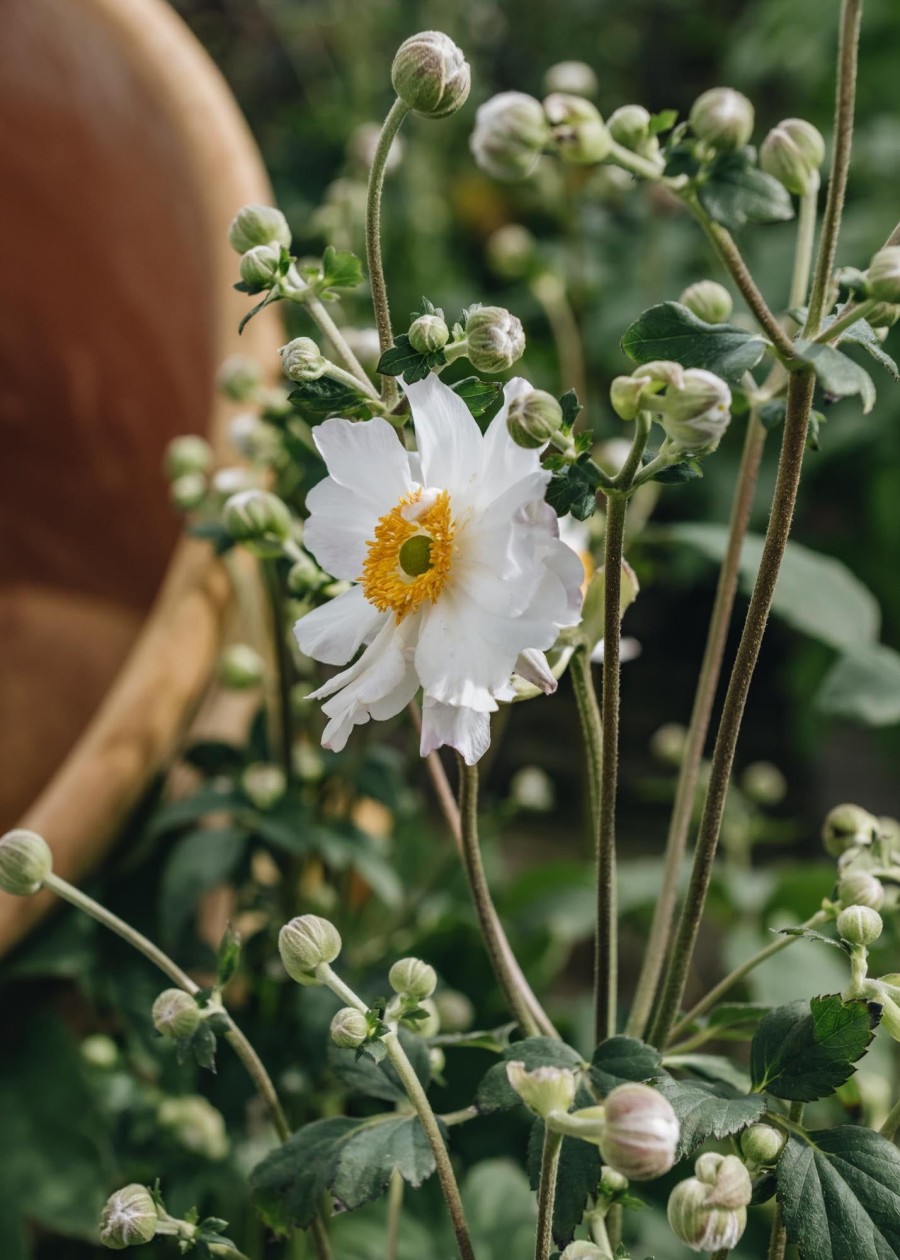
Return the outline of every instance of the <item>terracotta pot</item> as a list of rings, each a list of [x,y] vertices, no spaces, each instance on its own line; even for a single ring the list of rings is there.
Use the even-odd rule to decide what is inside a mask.
[[[183,732],[206,688],[230,599],[225,574],[202,543],[176,543],[179,529],[160,470],[163,448],[179,432],[206,432],[218,443],[226,411],[214,392],[214,371],[227,354],[239,351],[273,364],[281,330],[268,311],[238,340],[236,327],[247,301],[231,289],[237,271],[225,230],[238,205],[271,197],[255,145],[227,87],[195,38],[162,0],[5,0],[0,45],[0,162],[7,194],[0,200],[0,269],[6,294],[0,308],[0,641],[0,831],[18,822],[47,836],[60,874],[77,881],[97,861]],[[16,899],[0,894],[0,954],[21,935],[46,907],[45,898]]]

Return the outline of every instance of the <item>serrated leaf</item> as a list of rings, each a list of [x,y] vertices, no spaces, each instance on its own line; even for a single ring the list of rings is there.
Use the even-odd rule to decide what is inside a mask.
[[[308,1124],[285,1143],[273,1151],[251,1171],[249,1181],[253,1202],[265,1223],[278,1233],[286,1233],[293,1227],[307,1228],[321,1208],[323,1198],[336,1171],[337,1162],[343,1142],[365,1122],[347,1117],[335,1117]]]
[[[578,399],[577,393],[574,389],[570,389],[561,395],[558,401],[562,410],[563,422],[565,426],[571,427],[574,423],[582,409],[582,405]]]
[[[660,469],[648,480],[666,484],[682,484],[702,477],[703,473],[700,461],[695,458],[689,458]],[[644,462],[649,462],[650,456]]]
[[[811,365],[824,392],[836,399],[859,395],[862,401],[864,414],[871,412],[876,400],[876,390],[871,378],[866,371],[838,349],[822,344],[799,339],[793,343],[796,357]]]
[[[398,376],[402,375],[407,383],[413,383],[426,378],[432,368],[443,365],[447,359],[441,350],[423,354],[413,348],[406,334],[401,334],[395,340],[394,345],[381,355],[376,370],[380,375]]]
[[[709,1138],[721,1139],[758,1121],[766,1109],[765,1099],[758,1095],[742,1094],[723,1082],[683,1081],[664,1075],[657,1083],[658,1090],[672,1105],[680,1124],[680,1132],[677,1154],[679,1159],[690,1155]]]
[[[753,150],[744,149],[734,152],[720,153],[706,170],[697,186],[697,196],[707,213],[718,223],[730,230],[737,230],[749,222],[764,223],[787,221],[794,217],[793,205],[789,193],[779,181],[759,169],[754,163]]]
[[[560,517],[569,514],[582,521],[588,519],[596,509],[596,494],[598,482],[595,471],[587,458],[553,472],[545,494],[546,501]]]
[[[266,295],[264,299],[243,316],[238,325],[238,333],[241,334],[248,323],[267,306],[281,300],[282,295],[275,289],[271,289]]]
[[[656,1048],[638,1039],[626,1036],[614,1036],[605,1041],[595,1050],[589,1071],[590,1079],[603,1097],[617,1085],[627,1082],[646,1082],[660,1073],[662,1060],[660,1053]]]
[[[704,368],[717,374],[727,381],[736,381],[757,364],[765,352],[766,344],[761,335],[729,324],[708,324],[680,303],[669,301],[648,308],[627,329],[621,341],[622,350],[633,360],[642,364],[657,360],[671,360],[689,368]]]
[[[330,1187],[339,1202],[348,1210],[353,1210],[383,1194],[387,1190],[393,1171],[397,1171],[410,1186],[417,1188],[435,1171],[435,1157],[418,1116],[390,1116],[362,1126],[342,1143]]]
[[[480,1082],[474,1103],[480,1112],[487,1114],[521,1105],[519,1097],[509,1084],[506,1071],[506,1062],[521,1061],[529,1071],[542,1066],[562,1067],[580,1071],[585,1065],[579,1053],[571,1047],[554,1038],[540,1036],[528,1038],[512,1044],[503,1053],[503,1062],[491,1067]]]
[[[848,947],[844,942],[828,936],[814,930],[800,927],[793,927],[778,930],[776,934],[806,939],[831,946],[847,952]]]
[[[502,387],[498,382],[485,381],[473,376],[465,378],[453,384],[451,388],[466,404],[471,414],[475,417],[479,417],[492,407],[502,394]]]
[[[884,349],[875,331],[865,319],[860,319],[845,330],[838,338],[838,344],[846,341],[862,346],[872,358],[882,366],[895,381],[900,381],[900,371],[896,362]],[[834,317],[823,323],[823,327],[827,328],[830,323],[843,312],[845,306],[839,306]]]
[[[406,1101],[407,1095],[392,1064],[385,1059],[376,1063],[370,1056],[358,1057],[354,1050],[330,1046],[329,1051],[329,1064],[338,1079],[354,1093],[391,1102]],[[399,1039],[422,1085],[427,1088],[431,1074],[428,1045],[421,1039],[401,1029]]]
[[[368,399],[361,391],[344,382],[322,376],[315,380],[297,383],[289,395],[289,400],[298,414],[313,425],[332,415],[352,416],[364,411],[368,414]]]
[[[778,1194],[789,1240],[797,1244],[801,1260],[896,1260],[900,1255],[900,1154],[892,1143],[865,1127],[841,1126],[825,1131],[812,1131],[803,1137],[791,1135],[776,1168]]]
[[[761,1019],[771,1008],[766,1005],[751,1003],[727,1003],[716,1007],[710,1015],[708,1021],[709,1025],[721,1030],[740,1027],[749,1024],[758,1024]]]
[[[569,1137],[564,1137],[561,1146],[552,1227],[553,1238],[560,1247],[564,1247],[572,1238],[583,1218],[588,1199],[597,1192],[602,1166],[599,1149],[593,1144]],[[537,1119],[530,1129],[527,1157],[527,1168],[532,1189],[536,1191],[539,1186],[545,1128],[543,1120]]]
[[[215,1065],[217,1045],[217,1039],[209,1021],[203,1021],[190,1039],[190,1050],[197,1064],[201,1067],[214,1073],[216,1069]]]
[[[798,1001],[774,1009],[761,1022],[751,1045],[751,1075],[754,1089],[791,1101],[810,1101],[830,1095],[855,1073],[854,1065],[868,1049],[880,1016],[880,1008],[857,999],[845,1003],[838,994],[814,998],[810,1002]]]
[[[511,1034],[517,1030],[519,1024],[514,1021],[490,1030],[478,1030],[464,1033],[442,1034],[430,1039],[430,1044],[443,1047],[486,1049],[496,1054],[501,1054],[509,1047]]]
[[[900,654],[889,646],[874,643],[857,646],[842,656],[832,667],[826,676],[815,698],[815,706],[823,714],[857,722],[870,727],[892,726],[900,722]]]
[[[361,283],[363,278],[363,270],[361,260],[350,251],[338,250],[329,244],[324,251],[322,261],[322,275],[319,289],[320,293],[330,289],[343,289],[355,287]]]

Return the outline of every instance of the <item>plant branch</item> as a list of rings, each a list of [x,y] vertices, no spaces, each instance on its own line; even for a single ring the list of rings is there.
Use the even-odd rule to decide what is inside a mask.
[[[384,1260],[396,1260],[399,1237],[399,1230],[404,1198],[404,1182],[401,1175],[395,1167],[391,1174],[388,1198],[388,1213]]]
[[[383,124],[369,176],[366,213],[366,244],[368,265],[375,318],[382,354],[392,346],[393,340],[389,305],[381,252],[381,204],[386,166],[392,143],[410,108],[398,97],[394,102]],[[382,378],[382,398],[390,410],[397,402],[397,385],[394,377],[386,376]]]
[[[540,1177],[538,1192],[538,1215],[534,1256],[536,1260],[548,1260],[553,1249],[552,1226],[560,1156],[563,1136],[545,1125],[543,1142]]]
[[[805,303],[808,292],[815,238],[820,181],[816,178],[810,188],[800,197],[794,259],[788,303],[789,310],[799,307]]]
[[[291,688],[293,665],[285,634],[284,601],[276,560],[264,557],[260,562],[269,611],[269,629],[272,652],[274,687],[267,687],[267,694],[272,700],[268,710],[269,729],[267,733],[271,756],[277,756],[288,782],[293,779],[293,717],[291,701]]]
[[[310,286],[293,272],[291,278],[291,287],[284,290],[284,295],[286,299],[305,306],[312,320],[331,344],[332,350],[369,396],[377,400],[379,396],[367,374],[336,324],[320,299],[310,290]]]
[[[897,1133],[900,1128],[900,1101],[898,1101],[891,1110],[879,1130],[880,1134],[890,1141],[894,1141]]]

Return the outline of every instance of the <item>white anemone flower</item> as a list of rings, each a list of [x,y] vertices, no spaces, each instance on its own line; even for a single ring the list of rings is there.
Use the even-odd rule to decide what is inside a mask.
[[[507,433],[506,414],[510,401],[531,388],[525,380],[514,379],[505,386],[503,407],[483,435],[460,397],[434,375],[407,387],[419,452],[405,450],[392,426],[382,417],[356,423],[334,417],[317,426],[313,434],[329,474],[308,494],[304,544],[327,573],[353,583],[349,590],[298,620],[294,630],[302,652],[326,664],[346,665],[364,644],[360,658],[314,692],[329,719],[321,741],[326,748],[341,750],[355,725],[396,716],[423,689],[421,755],[446,744],[455,748],[473,765],[490,745],[490,713],[514,695],[510,680],[515,672],[550,694],[557,686],[543,653],[554,645],[560,628],[579,622],[583,569],[579,557],[558,538],[557,517],[543,499],[550,474],[540,466],[540,451],[518,448]]]

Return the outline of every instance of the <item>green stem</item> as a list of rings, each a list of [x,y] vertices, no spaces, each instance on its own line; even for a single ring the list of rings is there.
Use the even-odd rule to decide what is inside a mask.
[[[388,1198],[387,1225],[384,1260],[396,1260],[404,1195],[404,1180],[396,1168],[392,1171],[389,1189]]]
[[[814,336],[819,330],[833,271],[846,191],[852,146],[859,35],[863,0],[843,0],[841,9],[833,150],[828,190],[821,231],[818,256],[804,331],[806,337]]]
[[[787,1243],[787,1237],[780,1203],[776,1203],[775,1215],[774,1217],[767,1256],[767,1260],[784,1260]],[[789,1114],[789,1120],[795,1125],[799,1125],[802,1120],[804,1103],[790,1103]]]
[[[536,1260],[548,1260],[553,1249],[552,1229],[555,1198],[563,1136],[545,1125],[538,1196],[538,1215],[534,1256]]]
[[[324,305],[311,291],[308,285],[298,277],[292,283],[294,287],[284,289],[284,295],[286,299],[305,306],[311,318],[330,343],[333,352],[369,396],[377,398],[378,394],[362,366]]]
[[[613,1260],[614,1253],[605,1218],[601,1210],[591,1214],[589,1221],[589,1230],[593,1243],[604,1252],[603,1260]]]
[[[800,199],[793,269],[788,304],[790,310],[804,305],[807,297],[815,238],[817,215],[819,181],[817,177],[812,185]]]
[[[749,689],[761,647],[778,575],[790,532],[803,463],[814,384],[813,374],[806,369],[793,373],[789,383],[781,451],[774,498],[758,572],[726,694],[711,763],[710,777],[700,826],[690,884],[680,920],[677,937],[668,961],[666,977],[650,1040],[664,1047],[679,1011],[703,913],[717,847],[733,761]]]
[[[587,386],[581,333],[563,284],[557,276],[550,272],[542,272],[532,281],[531,290],[543,309],[550,327],[560,366],[562,390],[574,389],[583,405],[587,394]]]
[[[893,1142],[900,1127],[900,1100],[893,1107],[886,1118],[879,1131],[882,1136]]]
[[[273,657],[274,686],[271,690],[272,702],[269,707],[269,732],[270,752],[278,758],[288,782],[293,779],[293,716],[291,700],[291,687],[293,664],[285,633],[284,599],[276,559],[265,558],[260,561],[269,609],[270,629]]]
[[[324,375],[336,381],[345,384],[359,392],[361,384],[353,373],[333,363],[327,367]],[[369,382],[369,388],[363,391],[370,401],[380,403],[380,395]]]
[[[663,169],[662,164],[643,157],[613,141],[607,160],[611,161],[637,176],[653,181],[658,181],[662,177]]]
[[[719,681],[737,588],[742,547],[749,521],[766,434],[755,413],[750,411],[729,527],[729,533],[720,573],[680,768],[668,834],[660,891],[655,907],[641,972],[626,1030],[630,1036],[641,1037],[645,1032],[667,954],[678,892],[678,884],[694,807],[704,749]]]
[[[398,97],[394,102],[383,124],[368,181],[366,217],[366,248],[374,312],[382,354],[392,346],[393,339],[388,298],[381,253],[381,204],[386,166],[392,142],[409,110],[408,106]],[[390,410],[396,404],[398,393],[395,378],[387,376],[382,378],[382,399]]]
[[[332,1251],[327,1230],[321,1215],[316,1215],[309,1229],[318,1260],[332,1260]]]

